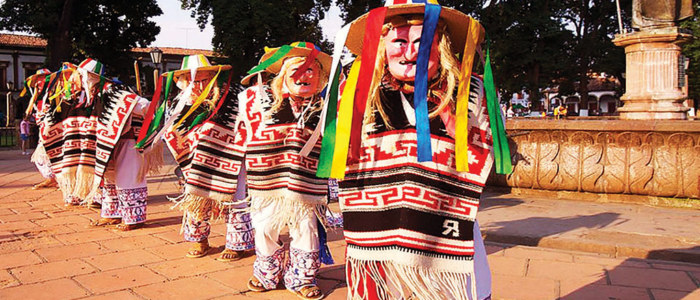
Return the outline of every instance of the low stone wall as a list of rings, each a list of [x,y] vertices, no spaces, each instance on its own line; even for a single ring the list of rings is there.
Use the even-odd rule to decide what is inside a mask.
[[[514,172],[508,176],[499,175],[494,178],[497,184],[513,187],[563,191],[649,195],[651,196],[700,198],[700,121],[576,120],[511,119],[506,122],[506,128],[511,140],[511,150],[513,154]]]

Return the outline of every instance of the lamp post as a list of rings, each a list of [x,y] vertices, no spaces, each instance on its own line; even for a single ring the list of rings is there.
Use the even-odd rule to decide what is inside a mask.
[[[156,47],[149,52],[152,61],[156,68],[154,71],[154,89],[157,85],[160,69],[162,58],[163,51]]]
[[[6,83],[8,91],[6,95],[6,127],[10,127],[11,103],[12,103],[12,95],[11,95],[14,88],[14,84],[11,80]]]

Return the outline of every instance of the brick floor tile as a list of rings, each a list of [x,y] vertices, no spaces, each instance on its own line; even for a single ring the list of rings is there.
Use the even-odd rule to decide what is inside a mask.
[[[342,281],[334,280],[318,279],[317,282],[318,287],[319,287],[324,294],[327,295],[334,293],[336,289],[337,288],[341,287],[345,287],[344,280]]]
[[[2,223],[7,223],[17,221],[38,220],[48,218],[48,216],[42,212],[30,212],[32,213],[20,214],[11,214],[0,216],[0,221],[4,222]]]
[[[641,300],[650,298],[646,289],[642,288],[625,287],[594,284],[586,285],[574,290],[565,292],[562,288],[561,295],[562,295],[561,299],[573,300],[578,299],[584,300],[593,299],[632,299]]]
[[[691,293],[678,291],[674,291],[657,289],[651,289],[651,292],[655,300],[674,300],[681,299],[685,300],[700,299],[700,290],[696,290],[695,293]]]
[[[494,299],[556,299],[558,296],[558,289],[557,284],[554,280],[542,278],[532,278],[494,274],[492,278],[492,294]]]
[[[612,258],[604,256],[586,255],[574,255],[574,263],[583,263],[596,264],[601,265],[609,269],[620,266],[631,267],[645,268],[649,268],[650,264],[641,259],[629,258]]]
[[[142,298],[136,295],[132,292],[128,290],[124,290],[120,291],[114,292],[98,295],[97,295],[85,298],[81,298],[81,300],[142,300]]]
[[[94,293],[99,294],[142,286],[164,281],[166,281],[164,277],[159,275],[144,267],[136,266],[137,267],[132,267],[108,271],[92,274],[78,276],[73,278],[83,286]]]
[[[117,234],[124,237],[129,237],[145,235],[150,235],[163,232],[172,231],[172,228],[160,225],[161,224],[150,222],[152,221],[147,221],[145,225],[137,230],[128,231],[124,232],[120,231],[113,231]]]
[[[54,300],[67,299],[72,299],[89,295],[87,291],[79,286],[75,281],[65,278],[56,280],[43,282],[34,284],[22,285],[8,288],[0,290],[0,299],[7,300],[11,300],[16,299],[20,300],[33,299],[50,299]]]
[[[52,236],[39,235],[39,236],[6,242],[0,243],[0,254],[13,253],[24,251],[28,251],[45,248],[61,245],[61,242],[60,242]]]
[[[46,219],[40,220],[35,221],[35,223],[43,227],[56,226],[68,224],[88,224],[90,220],[82,216],[76,215],[72,215],[70,216],[66,216],[54,217]]]
[[[2,208],[1,210],[0,208],[0,216],[13,215],[17,214],[16,213],[10,209],[6,208]]]
[[[90,242],[119,238],[119,236],[112,232],[105,230],[100,229],[90,230],[92,231],[79,232],[70,234],[56,235],[55,238],[62,242],[66,244],[76,244]]]
[[[506,257],[521,258],[527,258],[533,260],[553,260],[565,262],[573,262],[573,255],[565,252],[561,252],[549,251],[538,248],[519,246],[514,247],[505,249],[504,254]]]
[[[167,260],[179,259],[184,258],[190,246],[190,243],[182,243],[174,244],[170,244],[144,249],[155,254]]]
[[[140,265],[162,261],[163,259],[154,254],[141,249],[132,250],[123,252],[118,252],[88,257],[83,260],[103,271],[108,270]]]
[[[24,230],[37,227],[39,226],[27,220],[24,221],[17,221],[5,223],[0,224],[0,231],[13,231]]]
[[[327,296],[323,299],[328,300],[343,300],[347,299],[347,288],[344,284],[342,287],[339,287],[333,290],[326,294]]]
[[[168,242],[148,236],[135,236],[131,237],[124,237],[116,239],[101,241],[100,244],[106,248],[118,251],[122,251],[134,249],[140,249],[158,246],[168,244]]]
[[[207,299],[223,295],[231,292],[230,289],[211,279],[203,277],[192,277],[177,280],[153,284],[136,288],[133,288],[134,292],[148,299],[169,299],[173,300],[180,299],[184,300],[199,299]]]
[[[111,252],[111,250],[105,248],[94,242],[78,244],[62,246],[40,249],[35,250],[37,254],[50,262],[55,261],[59,261],[68,259],[85,257],[90,256],[103,254]]]
[[[240,294],[228,293],[230,294],[225,294],[225,295],[212,298],[209,300],[235,300],[246,299],[250,299],[250,298]]]
[[[527,260],[523,258],[515,258],[499,256],[488,256],[488,260],[492,273],[496,273],[505,275],[518,276],[525,276]]]
[[[185,242],[183,235],[179,232],[179,228],[176,230],[171,230],[163,232],[152,234],[154,236],[172,243],[178,243]]]
[[[21,267],[11,270],[12,274],[20,280],[23,284],[40,282],[60,278],[91,273],[98,270],[84,262],[77,259],[62,261],[39,264]]]
[[[23,252],[8,253],[4,254],[0,254],[0,269],[12,268],[29,265],[38,264],[43,261],[34,253],[30,251],[21,251]]]
[[[492,245],[486,244],[485,247],[486,252],[488,256],[503,256],[505,253],[505,247],[498,246],[496,245]]]
[[[146,265],[150,269],[172,280],[177,278],[193,276],[208,273],[230,268],[228,264],[216,261],[211,257],[205,257],[193,259],[194,258],[185,258]]]
[[[677,271],[653,269],[645,269],[625,267],[618,267],[608,271],[612,285],[632,286],[639,287],[656,288],[683,291],[691,291],[697,288],[688,275],[682,271]]]
[[[584,278],[604,279],[606,275],[603,267],[599,265],[579,263],[571,263],[555,261],[530,260],[527,273],[527,277],[533,277],[548,278],[558,280],[576,280]]]
[[[3,289],[9,287],[20,285],[20,282],[14,277],[10,274],[8,270],[0,270],[0,289]]]
[[[339,281],[345,281],[345,266],[343,265],[335,265],[333,266],[323,266],[320,270],[317,277],[320,278]]]
[[[236,292],[244,292],[248,291],[247,284],[248,281],[252,275],[252,267],[241,267],[233,268],[207,274],[206,273],[206,277],[210,278],[230,288]]]
[[[652,263],[651,266],[656,269],[674,270],[685,271],[696,272],[700,273],[700,264],[680,263],[668,263],[658,262],[659,261]]]

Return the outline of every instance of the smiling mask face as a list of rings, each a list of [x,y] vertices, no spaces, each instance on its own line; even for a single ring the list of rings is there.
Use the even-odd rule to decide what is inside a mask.
[[[415,79],[417,61],[421,35],[423,26],[421,25],[406,25],[404,26],[396,27],[389,30],[384,38],[384,43],[386,51],[388,70],[395,79],[405,82],[413,82]],[[439,39],[436,31],[436,36],[434,37],[428,64],[428,78],[434,78],[437,72],[439,64],[438,62],[439,56],[438,43]]]
[[[305,59],[296,59],[289,62],[284,62],[288,69],[284,75],[284,82],[291,96],[306,98],[312,97],[314,95],[319,92],[320,76],[320,68],[318,63],[314,63],[305,70],[299,78],[295,80],[292,76],[305,61]]]

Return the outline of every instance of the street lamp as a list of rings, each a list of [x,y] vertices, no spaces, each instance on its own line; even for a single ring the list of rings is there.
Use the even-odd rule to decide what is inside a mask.
[[[12,81],[8,81],[6,84],[8,91],[6,95],[6,122],[5,126],[10,128],[10,120],[12,99],[12,92],[14,88],[14,84]]]
[[[162,61],[162,57],[163,51],[156,47],[149,52],[152,61],[156,68],[154,71],[154,89],[157,85],[158,79],[159,77],[160,65]]]

